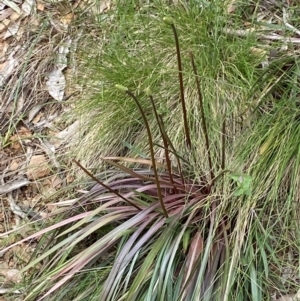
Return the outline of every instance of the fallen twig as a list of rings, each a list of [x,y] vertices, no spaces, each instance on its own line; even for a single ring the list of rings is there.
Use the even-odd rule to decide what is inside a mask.
[[[22,210],[15,202],[13,198],[11,193],[8,193],[7,199],[10,205],[10,207],[12,211],[15,215],[20,216],[22,218],[26,218],[27,216]]]
[[[287,14],[286,9],[283,8],[283,21],[284,25],[295,33],[299,36],[300,36],[300,30],[299,30],[290,24],[289,24],[287,19],[288,13]]]
[[[1,186],[0,187],[0,194],[5,194],[11,192],[24,186],[26,186],[30,184],[30,180],[29,182],[27,179],[23,178],[24,179],[19,179],[14,181],[11,183],[5,184]]]
[[[239,30],[229,28],[225,28],[221,30],[223,31],[223,32],[228,34],[235,35],[242,37],[248,36],[249,34],[253,34],[258,38],[270,40],[275,41],[282,41],[291,43],[296,44],[300,44],[300,38],[296,38],[288,37],[281,36],[277,34],[264,34],[256,32],[254,31],[256,30],[247,30],[237,29]]]

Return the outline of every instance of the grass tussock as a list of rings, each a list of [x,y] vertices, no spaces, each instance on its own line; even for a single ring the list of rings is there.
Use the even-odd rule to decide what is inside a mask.
[[[109,155],[113,152],[120,155],[131,150],[124,148],[123,141],[133,145],[147,155],[146,135],[139,112],[133,101],[115,89],[115,84],[121,84],[136,92],[150,120],[150,126],[156,143],[160,143],[158,130],[150,103],[143,91],[150,86],[159,111],[165,119],[166,130],[179,152],[183,146],[184,125],[181,117],[180,90],[178,86],[178,76],[176,52],[172,28],[163,22],[163,17],[167,15],[174,19],[178,33],[183,67],[184,92],[193,144],[200,152],[196,164],[203,165],[203,140],[201,130],[201,115],[195,82],[189,54],[193,52],[200,77],[205,113],[211,117],[209,121],[209,134],[214,152],[214,162],[217,163],[222,121],[228,118],[227,133],[228,139],[234,140],[239,131],[240,114],[245,111],[250,101],[248,93],[258,76],[256,67],[261,59],[252,55],[249,51],[250,47],[255,45],[255,40],[250,37],[243,40],[224,35],[221,30],[227,24],[227,18],[220,3],[212,3],[203,10],[195,3],[189,3],[190,7],[170,6],[156,1],[151,6],[147,6],[139,11],[135,10],[133,6],[127,5],[127,10],[120,5],[112,12],[111,21],[101,22],[97,46],[90,41],[82,40],[84,44],[92,43],[92,47],[84,47],[88,51],[83,53],[83,64],[79,76],[85,88],[85,98],[79,100],[76,108],[82,117],[82,131],[78,141],[88,147],[76,149],[78,159],[94,158],[87,165],[97,164],[99,156]]]

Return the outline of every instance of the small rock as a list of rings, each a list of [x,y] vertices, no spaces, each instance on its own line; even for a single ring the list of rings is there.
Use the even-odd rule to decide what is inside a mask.
[[[71,175],[67,175],[66,179],[68,184],[73,182],[74,181],[74,177]]]
[[[19,270],[15,269],[9,269],[8,271],[7,269],[6,276],[8,281],[12,281],[14,283],[20,283],[22,280],[22,276]]]
[[[34,155],[36,156],[32,156],[32,157],[29,164],[27,168],[27,172],[26,174],[28,179],[30,180],[34,180],[40,178],[42,178],[50,174],[51,171],[46,158],[44,155]]]
[[[14,171],[18,169],[19,165],[20,164],[16,161],[18,160],[13,160],[10,165],[9,169],[10,171]]]
[[[44,3],[40,2],[42,1],[37,1],[37,10],[42,11],[44,11],[45,7]]]

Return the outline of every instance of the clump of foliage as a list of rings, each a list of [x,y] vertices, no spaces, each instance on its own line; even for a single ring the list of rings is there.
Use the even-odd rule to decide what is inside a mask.
[[[196,37],[189,52],[185,44],[180,53],[177,32],[185,32],[181,21],[176,27],[171,18],[165,18],[166,25],[159,29],[164,35],[166,31],[175,33],[177,73],[179,84],[174,79],[175,68],[169,45],[157,51],[158,41],[163,45],[155,30],[151,31],[153,23],[148,23],[149,35],[155,36],[155,43],[145,43],[145,39],[138,39],[141,47],[133,47],[136,41],[129,35],[116,38],[116,43],[122,41],[123,51],[117,53],[113,47],[104,56],[91,59],[104,82],[94,81],[95,87],[104,86],[100,103],[98,94],[79,109],[91,110],[93,128],[101,118],[116,126],[98,129],[99,149],[103,150],[108,145],[105,152],[99,151],[93,158],[95,166],[100,166],[98,158],[104,153],[101,162],[108,169],[97,175],[92,174],[82,161],[92,162],[88,160],[74,160],[94,181],[94,185],[69,208],[58,223],[35,234],[27,239],[46,234],[40,243],[43,252],[41,256],[35,256],[23,272],[33,269],[25,300],[187,300],[270,300],[270,291],[296,291],[296,281],[282,281],[282,268],[297,270],[295,256],[290,255],[299,253],[299,230],[297,201],[299,197],[299,110],[297,100],[299,89],[296,84],[299,67],[296,58],[273,62],[259,78],[255,72],[253,58],[247,53],[252,42],[251,38],[243,43],[232,39],[230,43],[210,29],[198,33],[208,44],[201,44],[201,59],[194,52],[200,43]],[[213,1],[206,7],[205,14],[198,13],[194,6],[187,9],[174,9],[173,20],[207,17],[201,24],[203,29],[213,6]],[[120,158],[110,150],[123,143],[131,151]],[[140,28],[135,24],[134,35],[141,38]],[[188,60],[190,69],[182,67],[180,61]],[[218,27],[225,23],[218,13]],[[111,113],[104,116],[99,113],[107,110]],[[181,36],[183,42],[189,41],[186,35]],[[153,56],[150,56],[146,46],[150,46]],[[141,53],[147,55],[137,63]],[[155,70],[151,73],[149,60]],[[116,15],[126,19],[128,15]],[[39,271],[33,270],[39,264]],[[159,77],[151,77],[155,72]]]
[[[36,236],[57,228],[55,244],[28,265],[26,270],[47,259],[43,267],[42,277],[33,281],[36,288],[31,291],[26,300],[35,299],[39,294],[41,299],[51,299],[51,293],[62,287],[68,281],[73,282],[74,275],[82,273],[83,269],[91,269],[100,264],[103,276],[93,291],[99,290],[98,298],[102,300],[153,300],[169,298],[171,300],[198,300],[200,295],[204,298],[221,298],[226,290],[226,285],[220,289],[219,283],[229,269],[229,244],[228,237],[232,227],[228,218],[220,213],[222,206],[221,197],[213,194],[215,184],[224,174],[214,175],[206,119],[203,108],[203,102],[199,78],[193,56],[190,54],[202,115],[203,137],[206,143],[208,163],[210,167],[209,176],[197,177],[192,173],[192,169],[188,161],[178,154],[166,132],[163,119],[157,110],[154,97],[150,89],[145,92],[149,97],[163,143],[164,162],[159,163],[155,157],[152,135],[146,115],[136,95],[127,88],[119,85],[115,87],[127,94],[136,104],[140,112],[147,130],[150,153],[150,159],[130,159],[133,163],[151,166],[148,168],[133,169],[115,162],[123,158],[101,158],[104,162],[114,167],[96,177],[78,162],[73,161],[97,182],[88,193],[76,201],[68,211],[69,218],[65,217],[62,221],[32,236]],[[175,25],[169,17],[164,21],[172,27],[176,43],[182,112],[185,130],[186,154],[193,149],[190,137],[185,101],[180,49]],[[77,254],[72,253],[73,249],[95,234],[97,238]],[[78,208],[85,208],[84,212],[77,213]],[[41,286],[45,287],[45,293],[41,295]],[[225,156],[221,164],[224,172]],[[82,298],[90,295],[90,288]],[[65,291],[66,297],[71,292]],[[172,162],[173,155],[176,166]]]

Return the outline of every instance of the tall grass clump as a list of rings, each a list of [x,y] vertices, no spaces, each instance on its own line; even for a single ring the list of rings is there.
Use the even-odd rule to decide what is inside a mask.
[[[213,1],[204,7],[194,0],[184,5],[169,5],[162,1],[155,1],[137,10],[135,5],[120,3],[107,19],[99,24],[99,33],[97,44],[87,36],[83,41],[86,51],[82,51],[83,60],[79,74],[80,80],[85,89],[85,96],[77,102],[76,109],[82,118],[81,132],[77,141],[86,147],[76,148],[76,158],[85,160],[88,165],[95,165],[100,155],[105,156],[111,153],[137,155],[130,146],[134,144],[136,149],[145,155],[149,156],[145,129],[141,122],[140,113],[132,101],[113,87],[118,82],[136,92],[142,105],[150,120],[149,125],[153,134],[154,143],[160,143],[159,131],[148,98],[141,92],[150,86],[158,102],[158,109],[165,118],[166,130],[179,152],[184,144],[184,122],[181,118],[180,92],[177,82],[177,61],[172,30],[161,21],[166,15],[176,20],[176,27],[178,31],[182,56],[184,91],[192,142],[199,151],[196,165],[203,165],[201,158],[205,158],[200,130],[201,115],[194,78],[189,59],[189,52],[194,53],[196,66],[201,77],[201,86],[204,99],[204,109],[207,116],[211,116],[209,131],[213,161],[216,168],[220,146],[220,127],[225,115],[232,117],[227,127],[229,137],[237,135],[240,127],[235,124],[240,114],[247,106],[248,91],[257,79],[256,68],[260,58],[253,56],[249,50],[256,42],[251,36],[243,40],[228,36],[221,32],[227,22],[226,11],[221,1]]]
[[[300,191],[299,181],[300,177],[299,168],[300,159],[299,146],[300,142],[299,103],[296,96],[299,92],[299,86],[296,82],[296,78],[299,73],[299,60],[292,55],[275,61],[261,76],[261,80],[270,88],[267,93],[254,102],[251,110],[254,117],[240,140],[240,144],[237,150],[237,158],[247,166],[256,184],[253,186],[252,197],[248,201],[249,208],[248,219],[251,223],[245,249],[246,255],[251,250],[251,256],[243,255],[244,261],[240,261],[239,266],[243,272],[248,266],[250,258],[252,267],[256,269],[254,281],[260,289],[263,283],[267,283],[267,287],[275,291],[279,289],[282,295],[299,290],[299,286],[296,279],[299,272],[298,262],[299,248],[299,222],[298,222]],[[263,297],[263,290],[257,292],[260,301]]]

